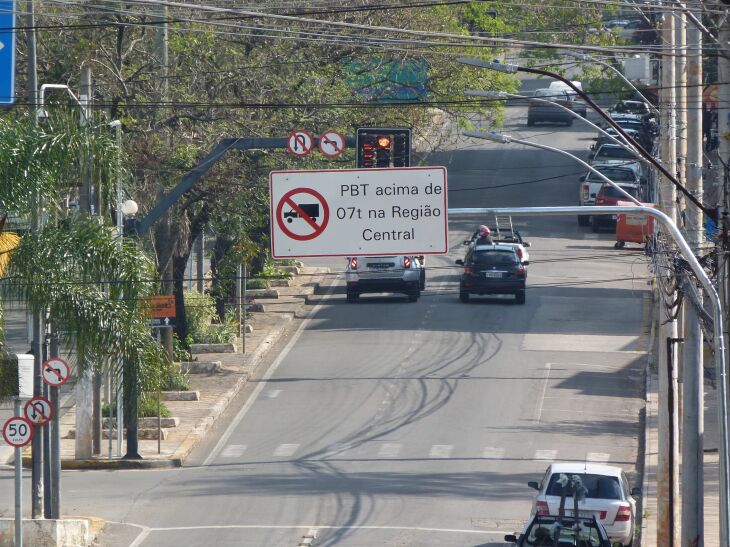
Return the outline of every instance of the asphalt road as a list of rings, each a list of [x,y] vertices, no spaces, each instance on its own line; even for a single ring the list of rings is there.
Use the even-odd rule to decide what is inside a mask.
[[[197,449],[186,468],[167,471],[65,472],[63,499],[65,514],[96,515],[112,521],[102,545],[166,546],[195,545],[298,546],[306,535],[317,536],[312,545],[503,546],[503,534],[518,531],[529,513],[531,494],[526,481],[539,479],[550,460],[606,461],[623,466],[635,480],[638,460],[648,305],[645,262],[640,249],[614,251],[612,234],[595,235],[571,218],[513,219],[531,242],[527,303],[518,307],[511,299],[490,298],[459,303],[455,261],[465,253],[460,241],[477,225],[492,219],[450,218],[450,254],[430,258],[427,290],[416,304],[397,296],[363,296],[359,304],[346,304],[343,295],[331,295],[280,345],[281,353],[258,381],[251,382],[208,441]],[[433,156],[430,163],[449,167],[449,206],[576,205],[578,178],[583,170],[565,158],[543,151],[463,139],[457,147]],[[524,109],[515,107],[504,131],[584,155],[593,133],[574,127],[524,126]],[[12,474],[0,470],[0,508],[12,515]]]

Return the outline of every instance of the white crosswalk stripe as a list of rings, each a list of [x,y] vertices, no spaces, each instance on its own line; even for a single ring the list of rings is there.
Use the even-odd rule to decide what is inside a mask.
[[[453,449],[453,445],[433,445],[430,450],[429,457],[434,458],[449,458]]]
[[[225,447],[225,448],[221,453],[221,458],[240,458],[247,449],[247,445],[236,444],[232,444]]]
[[[380,448],[378,452],[378,457],[389,458],[393,458],[397,457],[400,452],[402,445],[399,443],[384,443]]]
[[[588,462],[603,463],[607,463],[610,459],[610,454],[606,453],[592,452],[588,452],[586,455],[586,461]]]
[[[537,450],[534,455],[534,460],[555,460],[558,452],[557,450]]]
[[[281,444],[274,450],[273,455],[276,457],[289,457],[293,455],[299,448],[300,444]]]
[[[482,457],[486,459],[503,459],[505,452],[504,448],[496,447],[491,447],[487,446],[489,447],[485,447],[482,453]]]

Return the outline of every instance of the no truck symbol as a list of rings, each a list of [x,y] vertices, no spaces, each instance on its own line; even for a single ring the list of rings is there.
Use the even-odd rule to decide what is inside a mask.
[[[292,239],[299,241],[312,240],[324,232],[329,220],[329,207],[323,196],[315,190],[308,188],[296,188],[283,195],[276,208],[276,220],[283,233]]]

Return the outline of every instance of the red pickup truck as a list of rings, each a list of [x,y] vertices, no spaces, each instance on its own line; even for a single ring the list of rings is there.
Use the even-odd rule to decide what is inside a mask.
[[[619,201],[627,201],[627,198],[614,187],[608,183],[604,183],[596,196],[595,206],[616,206]],[[615,229],[617,217],[616,215],[592,215],[592,231],[597,233],[603,228]],[[641,200],[641,186],[638,184],[618,184],[619,187],[637,199]]]

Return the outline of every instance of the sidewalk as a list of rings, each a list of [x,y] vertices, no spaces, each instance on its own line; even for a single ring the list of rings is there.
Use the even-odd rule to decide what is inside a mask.
[[[719,452],[719,435],[717,413],[717,390],[710,385],[706,378],[705,383],[704,444],[704,547],[719,547]],[[657,481],[658,423],[657,418],[658,388],[658,379],[655,373],[650,373],[647,379],[647,387],[645,447],[644,491],[642,513],[641,547],[662,547],[657,544],[657,501],[656,497]]]
[[[89,460],[74,460],[75,442],[73,435],[76,408],[72,390],[68,390],[61,414],[61,456],[63,469],[82,468],[144,468],[180,466],[193,449],[199,443],[242,388],[266,354],[291,323],[291,319],[304,317],[317,299],[311,296],[334,281],[327,268],[306,267],[301,266],[286,286],[271,287],[278,292],[278,298],[260,298],[261,294],[251,290],[248,295],[256,295],[247,322],[253,330],[245,335],[246,352],[241,354],[241,340],[236,343],[237,353],[202,353],[193,356],[193,361],[221,363],[214,371],[188,374],[191,391],[199,391],[199,401],[164,401],[172,416],[178,419],[176,427],[165,427],[158,454],[158,439],[144,439],[140,434],[139,449],[142,460],[123,460],[118,456],[116,438],[112,443],[113,458],[109,459],[108,438],[102,438],[102,455]],[[2,444],[0,448],[0,463],[12,462],[12,451]],[[156,417],[150,427],[140,425],[140,431],[144,428],[156,435]],[[4,407],[0,409],[0,419],[12,409]],[[31,452],[28,448],[24,453],[24,461],[28,462]],[[106,418],[101,427],[106,431]]]

